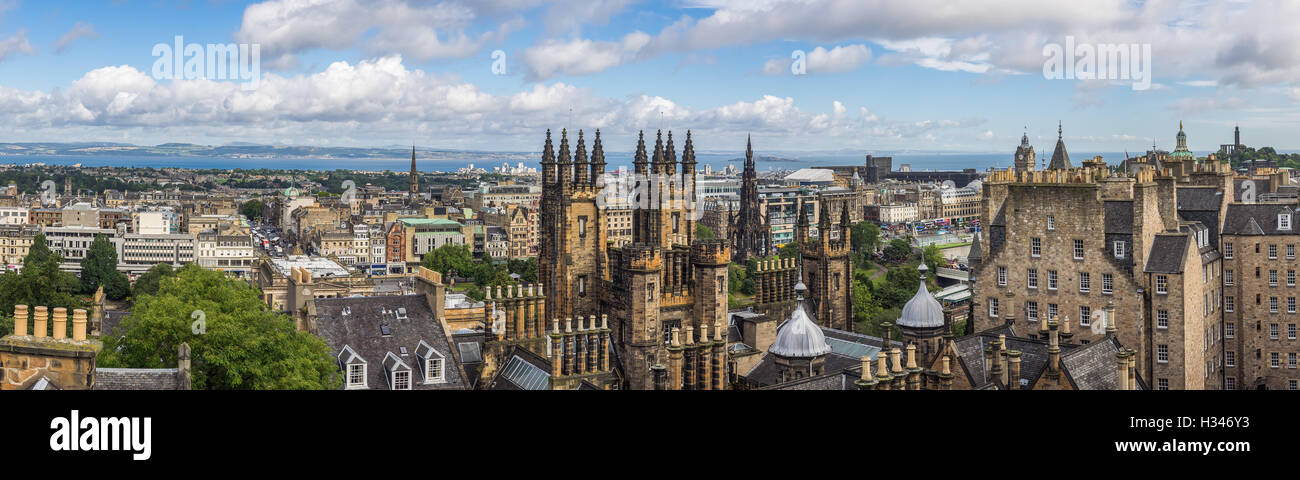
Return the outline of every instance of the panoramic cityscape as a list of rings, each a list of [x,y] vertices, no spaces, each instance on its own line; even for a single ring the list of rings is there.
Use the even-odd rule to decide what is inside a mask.
[[[932,390],[1178,391],[1300,390],[1296,248],[1300,240],[1300,34],[1297,2],[1102,1],[1070,6],[1011,0],[986,2],[797,0],[762,2],[272,0],[256,2],[0,2],[0,390],[314,390],[330,397],[357,390],[631,390],[635,391]],[[1252,453],[1250,417],[1217,405],[1179,416],[1155,410],[1124,410],[1124,403],[1098,413],[1106,452]],[[128,450],[134,460],[177,456],[148,435],[167,415],[114,418],[112,405],[48,419],[49,452]],[[1001,409],[1000,393],[986,400],[948,410]],[[476,417],[513,407],[466,404]]]

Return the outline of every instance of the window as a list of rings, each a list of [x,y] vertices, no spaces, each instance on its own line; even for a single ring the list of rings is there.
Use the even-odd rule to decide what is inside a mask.
[[[1288,368],[1293,369],[1297,369],[1297,354],[1293,352],[1288,353]]]
[[[1167,378],[1159,378],[1157,381],[1157,390],[1169,390],[1169,383]]]
[[[1288,380],[1288,390],[1294,391],[1297,390],[1297,380]]]
[[[1169,354],[1168,350],[1168,346],[1164,344],[1158,344],[1157,347],[1157,359],[1158,363],[1168,363]]]
[[[1028,269],[1027,276],[1027,287],[1035,289],[1038,287],[1038,277],[1036,269]]]
[[[1226,380],[1225,387],[1226,390],[1235,390],[1235,378],[1229,377],[1224,380]]]
[[[999,266],[997,272],[997,282],[999,286],[1007,286],[1007,271],[1006,267]]]
[[[1268,247],[1268,259],[1277,259],[1277,253],[1278,249],[1276,244],[1270,244]]]
[[[1226,286],[1233,286],[1235,281],[1234,270],[1225,270],[1224,275],[1224,282]]]
[[[1295,270],[1288,270],[1287,275],[1287,286],[1294,287],[1296,283],[1296,275]]]
[[[1235,335],[1235,323],[1228,322],[1230,323],[1225,323],[1224,338],[1229,339],[1233,339]]]
[[[354,364],[348,366],[348,388],[361,388],[365,386],[365,364]]]
[[[1115,258],[1120,259],[1125,258],[1126,251],[1126,246],[1125,242],[1121,241],[1114,241],[1113,244],[1113,250]]]
[[[1288,325],[1287,333],[1288,339],[1292,340],[1296,339],[1296,324],[1293,323]]]
[[[1113,291],[1113,275],[1109,273],[1102,273],[1102,294],[1111,294]]]
[[[1278,230],[1291,230],[1291,214],[1278,214]]]
[[[585,238],[586,234],[587,226],[587,216],[579,216],[578,228],[579,232],[579,237]]]
[[[1079,272],[1079,288],[1080,292],[1084,293],[1088,293],[1090,290],[1090,273],[1086,272]]]
[[[1227,351],[1225,354],[1225,366],[1230,368],[1235,367],[1235,352],[1231,351]]]
[[[1271,340],[1275,340],[1279,339],[1279,325],[1275,323],[1270,325],[1269,332],[1269,336]]]
[[[1269,309],[1270,313],[1278,313],[1278,297],[1269,297]]]
[[[1079,306],[1080,324],[1082,326],[1090,326],[1091,310],[1090,306]]]
[[[1157,311],[1157,328],[1166,329],[1168,328],[1168,311],[1162,309]]]
[[[1278,271],[1271,269],[1269,272],[1268,280],[1269,286],[1278,286]]]
[[[425,372],[426,376],[426,383],[439,382],[443,381],[444,377],[443,360],[440,358],[431,358],[426,361],[426,368]]]
[[[1156,275],[1156,294],[1168,294],[1168,280],[1166,275]]]
[[[393,390],[411,390],[410,375],[410,370],[407,371],[398,371],[393,373]]]
[[[1031,257],[1037,257],[1041,256],[1041,238],[1035,237],[1031,239]]]
[[[1048,270],[1048,290],[1057,290],[1058,280],[1057,270]]]
[[[1235,311],[1235,298],[1232,296],[1225,296],[1224,301],[1225,311],[1231,313]]]
[[[988,302],[989,308],[989,317],[999,317],[999,310],[998,299],[994,298],[989,298]]]
[[[1054,215],[1049,215],[1047,219],[1047,229],[1050,230],[1054,230],[1055,228]]]
[[[586,292],[585,285],[586,287],[586,277],[587,276],[583,275],[578,277],[578,283],[577,288],[579,296],[585,296]]]
[[[1229,242],[1225,242],[1223,245],[1224,249],[1224,257],[1227,259],[1233,259],[1233,243]]]
[[[1286,247],[1286,255],[1288,259],[1295,259],[1295,244],[1288,244]]]
[[[1074,258],[1079,260],[1083,259],[1084,252],[1083,241],[1084,240],[1078,239],[1073,240],[1074,250]]]
[[[1280,368],[1280,356],[1279,352],[1270,352],[1270,364],[1271,368]]]
[[[1038,318],[1038,306],[1036,301],[1029,301],[1026,305],[1027,317],[1031,323]]]
[[[1296,313],[1296,297],[1287,297],[1287,313]]]
[[[1055,320],[1058,315],[1058,305],[1054,303],[1049,303],[1048,308],[1048,318],[1051,320]]]

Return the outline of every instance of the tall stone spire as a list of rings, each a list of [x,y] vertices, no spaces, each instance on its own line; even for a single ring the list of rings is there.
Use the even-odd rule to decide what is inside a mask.
[[[558,163],[558,171],[557,182],[564,184],[568,183],[572,174],[572,163],[569,145],[567,138],[567,128],[562,128],[561,134],[560,149]]]
[[[638,140],[636,150],[634,156],[634,173],[641,174],[643,175],[648,173],[648,159],[644,137],[644,131],[639,131],[638,136]]]
[[[573,182],[575,186],[581,186],[587,184],[587,176],[589,173],[589,167],[583,135],[583,132],[580,128],[575,154],[575,160],[574,177]]]
[[[761,210],[758,195],[758,183],[755,163],[753,157],[752,138],[747,138],[745,153],[746,158],[742,178],[740,196],[739,217],[736,221],[735,228],[736,234],[733,240],[733,261],[742,261],[751,256],[762,257],[769,254],[770,234]]]
[[[1055,170],[1068,169],[1072,168],[1065,145],[1063,142],[1063,129],[1062,124],[1058,121],[1058,141],[1056,145],[1048,167],[1049,170]]]
[[[413,203],[415,200],[418,193],[418,176],[416,164],[416,152],[414,144],[412,147],[409,185],[408,200]]]
[[[543,184],[548,184],[552,183],[556,180],[555,163],[555,157],[551,137],[551,132],[549,127],[546,132],[546,137],[541,159]]]
[[[676,173],[676,166],[677,158],[673,141],[671,129],[668,133],[665,156],[664,173],[670,175]]]
[[[606,165],[600,135],[600,129],[595,130],[595,137],[593,142],[591,164],[590,180],[593,185],[597,185],[600,181],[602,176],[605,172]]]

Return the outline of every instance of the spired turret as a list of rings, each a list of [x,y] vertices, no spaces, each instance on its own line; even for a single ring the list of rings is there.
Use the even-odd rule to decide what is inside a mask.
[[[1047,170],[1064,170],[1072,168],[1066,148],[1063,139],[1063,131],[1062,124],[1058,123],[1058,139],[1049,165]]]
[[[595,137],[593,142],[591,164],[590,181],[593,185],[597,185],[602,181],[601,176],[605,173],[606,165],[603,149],[600,136],[600,129],[595,130]]]
[[[575,187],[582,187],[588,185],[589,165],[583,137],[583,132],[580,128],[575,154],[574,176],[573,181]]]

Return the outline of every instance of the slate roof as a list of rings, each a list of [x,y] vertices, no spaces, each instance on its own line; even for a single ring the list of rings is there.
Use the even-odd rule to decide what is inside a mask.
[[[1105,215],[1105,233],[1124,234],[1133,234],[1133,201],[1127,200],[1125,201],[1104,201]]]
[[[1149,273],[1182,273],[1190,234],[1161,234],[1155,236],[1146,264],[1144,272]]]
[[[1118,377],[1115,356],[1120,347],[1114,337],[1110,338],[1079,347],[1067,352],[1063,352],[1061,360],[1062,369],[1078,390],[1119,390]]]
[[[984,348],[994,341],[998,340],[1000,335],[1006,334],[1007,350],[1017,350],[1021,352],[1021,370],[1020,377],[1024,380],[1020,388],[1030,389],[1046,371],[1048,364],[1048,340],[1030,339],[1017,336],[1012,327],[1003,325],[956,341],[957,355],[968,373],[973,388],[977,390],[996,387],[986,378],[988,369],[984,362]],[[1061,343],[1062,356],[1079,346],[1074,344]]]
[[[1294,204],[1272,203],[1238,204],[1229,204],[1225,217],[1222,235],[1293,235],[1300,234],[1300,226],[1296,225],[1297,217],[1300,213],[1296,209]],[[1292,217],[1292,230],[1277,230],[1277,215],[1281,213],[1290,213]]]
[[[1240,202],[1245,189],[1243,187],[1243,183],[1247,181],[1253,181],[1255,186],[1254,190],[1257,196],[1263,193],[1268,193],[1271,189],[1271,179],[1265,178],[1254,178],[1246,179],[1238,178],[1234,180],[1234,200]]]
[[[101,332],[101,336],[117,336],[116,329],[121,323],[131,312],[129,311],[105,310],[102,317],[100,326]]]
[[[1177,210],[1182,211],[1187,210],[1200,211],[1218,211],[1221,205],[1223,194],[1218,188],[1212,187],[1180,187],[1176,189]]]
[[[96,368],[95,373],[95,383],[92,390],[177,390],[179,382],[177,376],[179,370],[175,368],[153,369],[111,368]]]
[[[318,332],[337,357],[346,345],[366,363],[367,386],[371,389],[389,389],[389,380],[384,366],[390,353],[412,369],[411,388],[417,390],[466,389],[468,385],[462,377],[458,351],[450,345],[441,325],[434,316],[423,294],[405,295],[315,299]],[[425,383],[423,362],[418,359],[421,350],[421,341],[427,344],[443,358],[444,383]],[[382,335],[381,325],[386,325],[391,335]],[[406,319],[400,318],[399,311],[404,307]],[[407,351],[403,356],[402,347]]]
[[[1006,226],[1005,213],[1005,203],[1000,206],[997,212],[994,216],[993,220],[990,224],[990,226]]]
[[[1049,164],[1047,168],[1053,170],[1060,169],[1068,169],[1072,168],[1067,151],[1062,138],[1058,138],[1058,142],[1057,142]]]

